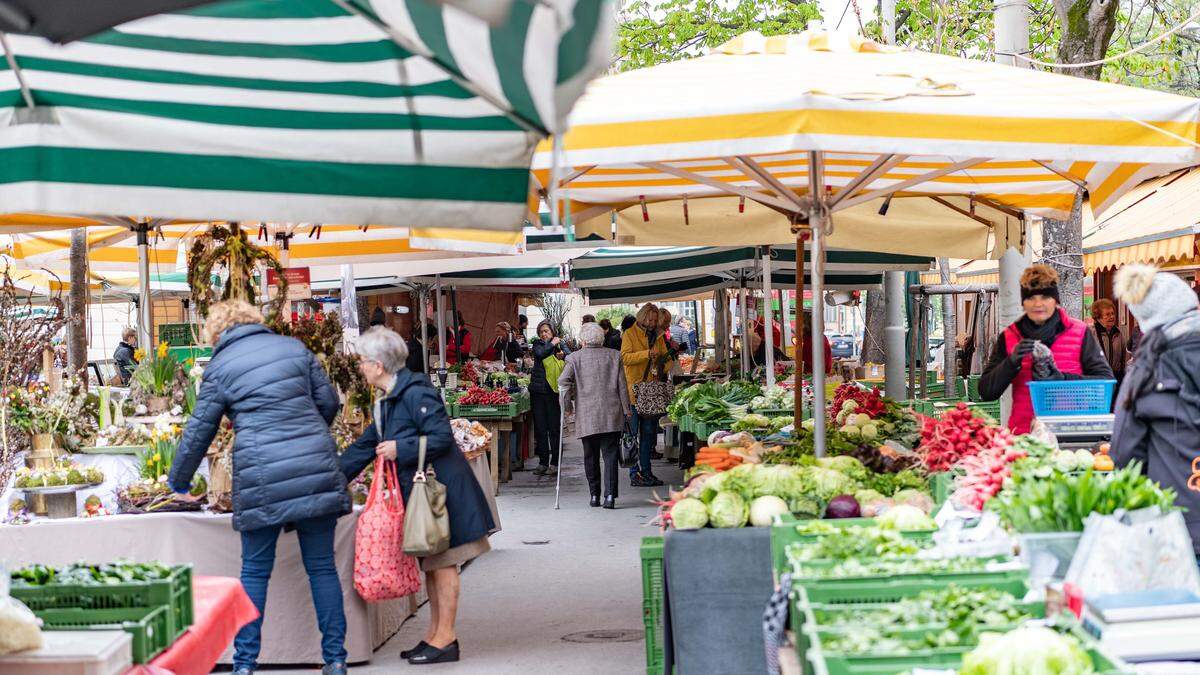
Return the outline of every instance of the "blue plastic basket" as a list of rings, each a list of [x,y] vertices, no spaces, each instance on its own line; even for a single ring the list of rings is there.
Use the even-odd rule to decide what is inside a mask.
[[[1077,415],[1093,415],[1106,414],[1112,412],[1112,399],[1116,380],[1063,380],[1061,381],[1030,381],[1028,384],[1035,416],[1042,417]]]

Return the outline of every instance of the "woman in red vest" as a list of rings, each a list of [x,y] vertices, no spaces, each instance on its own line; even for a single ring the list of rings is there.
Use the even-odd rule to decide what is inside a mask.
[[[980,380],[979,391],[983,400],[997,400],[1011,384],[1012,388],[1012,411],[1007,425],[1016,434],[1028,433],[1034,417],[1028,383],[1032,380],[1097,379],[1113,379],[1113,373],[1094,335],[1082,321],[1072,318],[1059,306],[1058,275],[1051,267],[1039,264],[1026,269],[1020,280],[1024,316],[1008,327],[996,342]],[[1035,348],[1039,343],[1048,349],[1049,354],[1036,355]]]

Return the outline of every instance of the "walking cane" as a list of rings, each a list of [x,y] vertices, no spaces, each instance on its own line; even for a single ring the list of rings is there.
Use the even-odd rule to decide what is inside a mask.
[[[560,491],[561,487],[562,464],[563,440],[566,416],[560,412],[559,446],[560,446],[557,465],[558,469],[556,473],[556,496],[554,509],[559,510]]]

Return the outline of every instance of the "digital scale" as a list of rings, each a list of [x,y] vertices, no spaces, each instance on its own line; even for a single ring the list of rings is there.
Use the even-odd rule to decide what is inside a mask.
[[[1115,415],[1109,414],[1066,415],[1043,416],[1038,418],[1057,439],[1060,449],[1091,449],[1101,442],[1108,441],[1111,437],[1114,425]]]

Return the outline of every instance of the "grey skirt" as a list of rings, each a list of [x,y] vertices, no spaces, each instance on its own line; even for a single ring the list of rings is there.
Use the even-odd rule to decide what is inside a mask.
[[[451,567],[458,567],[474,559],[490,550],[490,544],[486,536],[473,541],[453,547],[439,554],[419,558],[421,571],[426,572]]]

